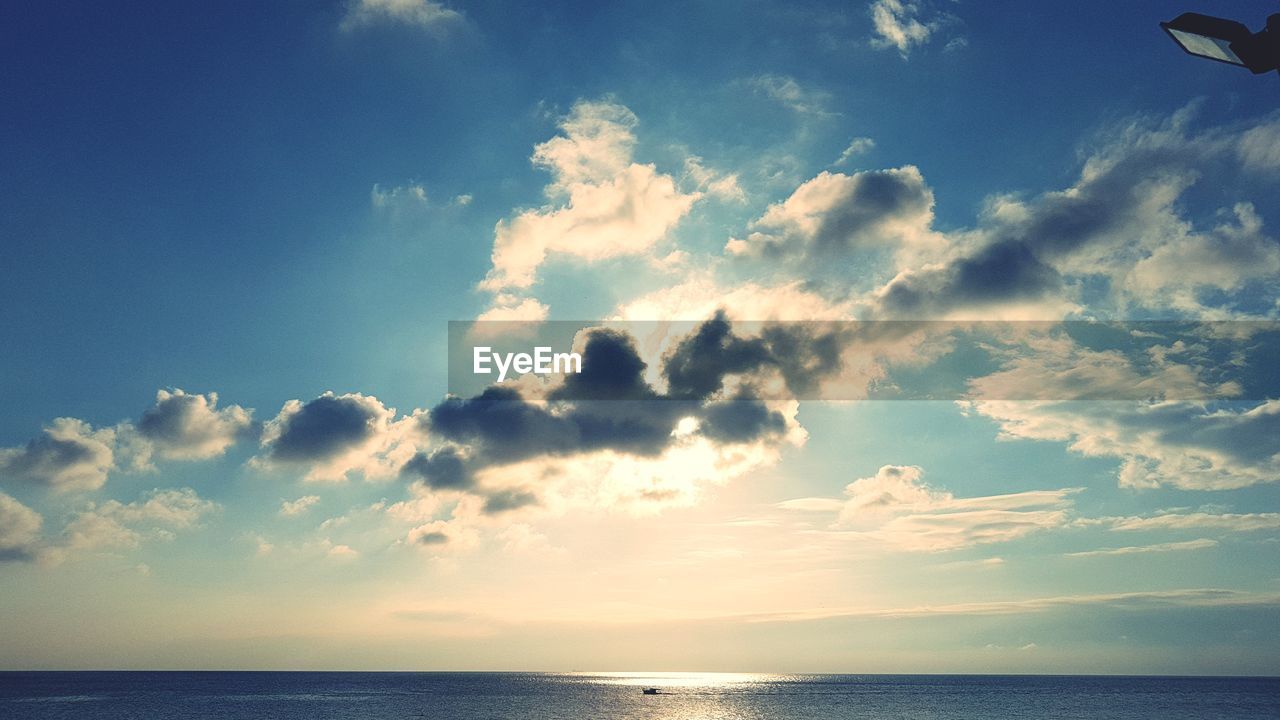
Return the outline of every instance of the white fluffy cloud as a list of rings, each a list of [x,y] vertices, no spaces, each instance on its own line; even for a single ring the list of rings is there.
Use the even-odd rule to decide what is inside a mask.
[[[253,428],[252,412],[237,405],[218,408],[218,393],[188,394],[181,389],[167,390],[158,390],[155,405],[144,412],[136,426],[136,430],[162,458],[188,460],[205,459],[221,455],[238,440],[248,436]]]
[[[949,17],[939,14],[929,15],[920,2],[913,0],[875,0],[869,8],[877,37],[873,39],[873,44],[882,47],[895,47],[905,58],[914,46],[925,44]]]
[[[533,163],[550,171],[554,179],[547,189],[552,203],[497,223],[491,270],[480,287],[495,292],[529,288],[535,282],[538,269],[549,256],[564,257],[587,263],[623,256],[640,255],[654,248],[690,209],[702,194],[681,192],[672,176],[658,172],[654,165],[633,163],[635,116],[626,107],[607,101],[577,103],[560,125],[563,134],[535,147]]]

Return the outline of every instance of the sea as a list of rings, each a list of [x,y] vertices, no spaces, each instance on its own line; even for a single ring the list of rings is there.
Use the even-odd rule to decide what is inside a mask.
[[[1060,676],[822,675],[674,673],[125,672],[4,672],[0,674],[0,717],[9,720],[69,718],[116,720],[182,719],[187,720],[393,720],[401,718],[575,720],[599,719],[692,720],[829,720],[841,718],[876,720],[1001,720],[1018,718],[1099,720],[1280,719],[1280,678]]]

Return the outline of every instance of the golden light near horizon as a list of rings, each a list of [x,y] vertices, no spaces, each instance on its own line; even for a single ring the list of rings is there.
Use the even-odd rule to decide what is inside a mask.
[[[778,678],[777,674],[759,673],[698,672],[661,671],[647,672],[636,671],[632,672],[585,672],[571,673],[575,676],[596,678],[605,684],[642,687],[693,688],[716,688],[762,682]]]

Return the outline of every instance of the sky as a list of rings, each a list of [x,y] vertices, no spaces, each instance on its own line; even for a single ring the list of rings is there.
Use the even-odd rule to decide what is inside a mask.
[[[856,2],[513,3],[418,0],[139,3],[113,7],[43,0],[0,7],[0,554],[0,669],[133,668],[1280,674],[1280,331],[1280,111],[1280,80],[1182,54],[1157,24],[1192,9],[1263,25],[1257,3],[1026,3],[887,0]],[[469,386],[450,374],[450,320],[473,342],[496,327],[514,344],[543,333],[572,338],[585,372]]]

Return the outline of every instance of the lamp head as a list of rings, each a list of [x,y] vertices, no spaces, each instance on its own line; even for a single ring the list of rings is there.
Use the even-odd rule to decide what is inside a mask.
[[[1189,12],[1160,25],[1185,52],[1196,56],[1247,68],[1257,74],[1277,69],[1280,58],[1280,30],[1277,15],[1268,19],[1267,29],[1255,34],[1241,23],[1227,19]]]

